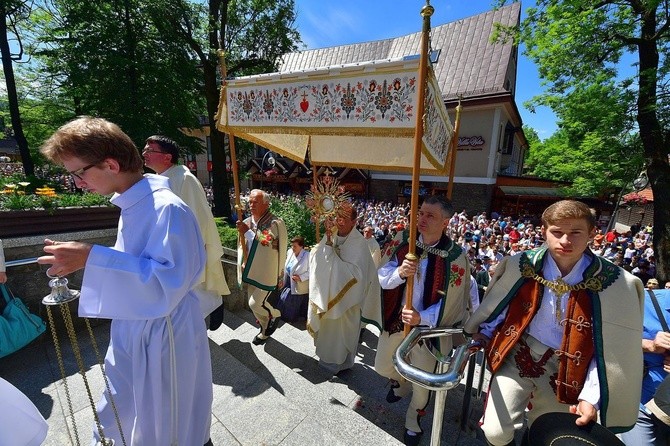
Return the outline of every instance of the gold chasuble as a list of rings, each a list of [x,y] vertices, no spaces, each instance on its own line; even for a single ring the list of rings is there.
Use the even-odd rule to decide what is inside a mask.
[[[560,402],[574,403],[584,384],[589,361],[595,358],[600,388],[600,423],[616,433],[628,430],[635,424],[637,418],[643,371],[641,343],[644,290],[639,279],[608,261],[587,251],[591,259],[580,284],[571,288],[561,348],[555,352],[559,357],[559,372],[555,380],[557,397]],[[560,286],[543,278],[541,273],[547,249],[542,247],[510,257],[505,257],[499,264],[480,306],[465,324],[465,332],[476,333],[481,323],[493,321],[504,309],[508,311],[504,321],[497,328],[489,348],[489,361],[494,372],[526,329],[542,302],[544,286]]]

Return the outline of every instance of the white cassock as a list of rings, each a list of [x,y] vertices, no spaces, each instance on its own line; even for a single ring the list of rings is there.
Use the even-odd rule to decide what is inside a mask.
[[[111,202],[122,209],[115,248],[94,245],[89,255],[85,268],[79,305],[79,316],[111,319],[110,338],[105,365],[127,446],[202,445],[209,439],[211,411],[213,393],[211,362],[205,325],[194,290],[205,264],[204,245],[194,216],[185,204],[169,190],[167,178],[154,175],[147,176],[124,192],[113,197]],[[97,406],[105,437],[114,439],[117,446],[122,443],[108,395],[104,394]],[[93,434],[98,438],[96,427]]]
[[[3,247],[2,240],[0,240],[0,272],[6,272],[5,260],[4,251]]]
[[[4,379],[0,378],[0,445],[15,446],[38,446],[42,444],[47,434],[48,426],[45,420],[33,403],[20,391]]]
[[[195,214],[205,246],[207,258],[205,269],[198,285],[195,291],[198,296],[202,313],[205,317],[222,304],[222,295],[229,295],[230,291],[225,278],[221,260],[224,253],[219,234],[204,190],[198,179],[190,171],[185,165],[174,165],[160,175],[168,177],[171,190],[184,201]]]
[[[376,268],[379,268],[381,261],[381,249],[379,244],[374,237],[369,238],[365,238],[371,255]]]
[[[381,310],[380,287],[375,266],[364,238],[356,229],[352,229],[349,235],[345,237],[334,236],[334,246],[327,246],[325,236],[310,253],[310,287],[309,292],[310,304],[308,314],[308,331],[314,337],[317,355],[324,366],[335,373],[352,366],[357,348],[361,325],[361,320],[381,326]]]

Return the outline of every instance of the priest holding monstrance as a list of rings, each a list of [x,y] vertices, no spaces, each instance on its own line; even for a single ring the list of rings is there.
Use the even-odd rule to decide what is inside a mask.
[[[307,329],[313,337],[320,366],[334,374],[350,368],[354,365],[362,320],[380,326],[381,318],[381,303],[379,299],[380,288],[375,265],[363,236],[355,227],[357,216],[356,209],[345,199],[341,188],[337,187],[335,180],[328,176],[324,180],[327,186],[325,193],[313,192],[307,203],[317,215],[327,213],[325,220],[326,234],[310,252],[310,283],[308,319]]]

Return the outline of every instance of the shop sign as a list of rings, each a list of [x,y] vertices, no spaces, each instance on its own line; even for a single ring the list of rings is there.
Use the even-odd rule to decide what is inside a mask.
[[[411,196],[412,190],[412,189],[411,185],[407,185],[403,187],[403,195],[407,196]],[[428,193],[428,189],[424,186],[420,186],[419,189],[419,196],[426,196]]]
[[[465,151],[478,150],[482,150],[485,143],[484,137],[480,136],[468,136],[464,137],[458,137],[458,150]]]

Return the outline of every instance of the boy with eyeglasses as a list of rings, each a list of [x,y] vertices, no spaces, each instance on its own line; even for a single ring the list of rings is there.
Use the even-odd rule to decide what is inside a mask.
[[[209,437],[213,396],[211,362],[205,326],[194,289],[204,268],[205,252],[197,222],[191,210],[170,190],[167,178],[150,174],[143,177],[142,160],[133,142],[117,125],[100,118],[82,117],[63,125],[44,144],[41,151],[47,158],[63,165],[73,176],[78,187],[103,194],[113,194],[112,203],[121,208],[117,240],[113,248],[83,243],[45,241],[45,256],[39,258],[38,263],[51,265],[48,271],[51,275],[64,276],[83,268],[84,272],[79,307],[79,316],[111,319],[110,341],[105,360],[105,366],[122,432],[118,428],[110,395],[105,392],[96,408],[105,437],[114,440],[115,444],[178,445],[210,445]],[[98,430],[94,429],[95,440],[100,442]]]

